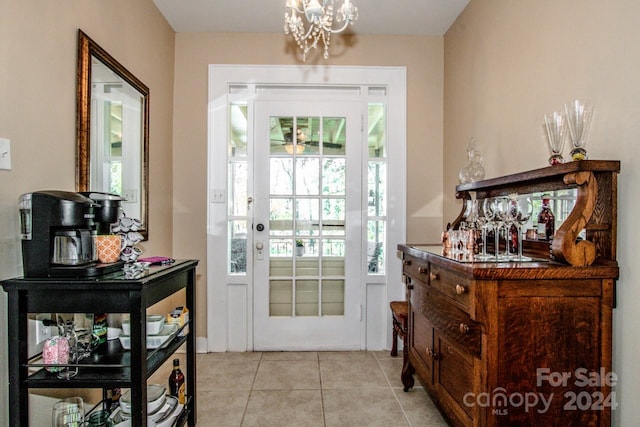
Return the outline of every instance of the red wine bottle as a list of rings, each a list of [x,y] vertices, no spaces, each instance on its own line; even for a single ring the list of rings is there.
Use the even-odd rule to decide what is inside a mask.
[[[180,363],[179,359],[173,359],[173,370],[169,377],[169,386],[170,394],[178,399],[179,403],[184,405],[186,403],[185,388],[185,379],[184,375],[181,370],[179,365]]]

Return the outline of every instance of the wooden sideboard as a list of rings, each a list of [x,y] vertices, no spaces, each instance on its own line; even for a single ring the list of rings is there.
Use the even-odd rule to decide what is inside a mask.
[[[577,188],[577,201],[574,209],[558,231],[551,248],[551,257],[530,262],[461,262],[443,255],[442,246],[404,244],[397,246],[403,258],[403,275],[409,303],[408,337],[404,344],[408,346],[402,374],[405,391],[414,386],[415,373],[449,422],[456,426],[610,426],[612,410],[616,405],[614,386],[617,380],[612,370],[612,311],[615,304],[615,284],[619,271],[615,258],[616,214],[616,187],[619,161],[582,161],[456,187],[459,197],[468,200],[470,191],[480,198],[516,192],[523,194],[565,188]],[[575,240],[580,229],[586,229],[586,240]]]

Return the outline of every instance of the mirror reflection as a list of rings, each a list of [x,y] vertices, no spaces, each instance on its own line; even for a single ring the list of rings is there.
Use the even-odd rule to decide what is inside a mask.
[[[148,214],[147,210],[148,194],[148,88],[84,33],[79,30],[77,109],[78,118],[77,153],[77,190],[115,193],[127,199],[122,204],[123,210],[127,216],[140,219],[143,223],[141,234],[148,238]]]

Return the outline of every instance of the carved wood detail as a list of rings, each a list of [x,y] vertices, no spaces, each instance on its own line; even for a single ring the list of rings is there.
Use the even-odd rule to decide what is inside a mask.
[[[593,242],[586,240],[576,241],[579,233],[584,229],[591,218],[596,205],[598,190],[598,184],[592,172],[586,171],[581,171],[565,175],[564,182],[568,185],[576,185],[577,191],[576,203],[572,211],[555,234],[551,248],[552,254],[556,260],[562,261],[574,266],[585,266],[590,265],[596,260],[596,246]]]
[[[456,199],[462,199],[462,206],[461,211],[454,221],[450,225],[450,229],[457,230],[459,227],[461,222],[464,221],[467,213],[468,206],[468,202],[471,201],[471,194],[467,191],[459,191],[455,194]]]

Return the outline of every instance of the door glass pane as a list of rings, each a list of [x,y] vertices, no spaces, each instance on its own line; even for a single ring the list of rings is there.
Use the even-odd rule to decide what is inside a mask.
[[[289,198],[272,198],[270,201],[270,222],[269,231],[271,236],[291,235],[293,231],[293,199]]]
[[[288,154],[289,150],[293,151],[293,141],[292,137],[294,124],[293,121],[293,117],[288,116],[286,117],[270,117],[270,154]]]
[[[296,307],[295,314],[298,316],[318,316],[319,290],[319,280],[298,280],[296,283]]]
[[[319,159],[317,158],[298,157],[296,160],[296,195],[319,195]]]
[[[323,256],[335,256],[344,257],[345,251],[345,243],[344,239],[323,239],[322,244],[322,252]]]
[[[369,162],[368,167],[368,216],[384,216],[386,213],[385,192],[386,194],[386,164],[382,162]]]
[[[317,257],[319,252],[319,244],[317,239],[309,239],[305,238],[301,239],[295,239],[295,244],[294,242],[296,257]]]
[[[293,276],[293,256],[294,252],[293,250],[294,246],[292,244],[290,239],[272,238],[269,242],[269,257],[270,255],[269,273],[271,277],[282,276]]]
[[[322,214],[323,226],[323,234],[329,236],[327,235],[335,236],[333,235],[344,236],[345,234],[346,201],[343,197],[339,199],[325,199],[323,202],[323,210]]]
[[[324,280],[322,288],[322,312],[324,316],[335,315],[344,315],[344,280]]]
[[[322,272],[324,276],[344,276],[345,272],[345,260],[343,256],[324,256],[322,259]]]
[[[383,103],[370,103],[368,107],[368,136],[369,158],[382,158],[386,156],[385,149],[386,136],[385,133],[386,125],[385,108]]]
[[[323,138],[323,155],[346,155],[346,119],[343,117],[325,117],[322,122],[323,126],[322,132]]]
[[[232,103],[230,106],[230,129],[228,145],[228,153],[229,157],[247,157],[247,103]]]
[[[270,195],[293,195],[293,158],[281,158],[277,157],[275,158],[271,158],[270,163]]]
[[[386,221],[368,221],[367,234],[368,234],[367,247],[367,252],[368,272],[372,274],[380,274],[384,273],[384,261],[385,255],[384,251],[385,231],[385,227]]]
[[[292,316],[293,300],[293,282],[290,280],[270,280],[269,285],[270,316]]]
[[[296,199],[296,235],[302,236],[317,235],[319,234],[319,202],[318,198],[314,198],[310,199]]]
[[[320,134],[320,117],[297,117],[296,124],[296,143],[303,147],[303,151],[298,150],[296,154],[311,155],[315,155],[319,154]]]
[[[327,159],[323,159],[323,171],[322,194],[327,195],[346,195],[346,176],[345,172],[346,168],[346,158],[329,158]]]
[[[230,262],[229,273],[246,273],[247,245],[247,221],[243,220],[237,220],[235,221],[229,221],[229,234],[230,238],[229,257]]]
[[[233,216],[243,216],[247,215],[247,202],[248,198],[247,191],[247,164],[245,160],[240,162],[229,162],[229,202],[229,214]]]

